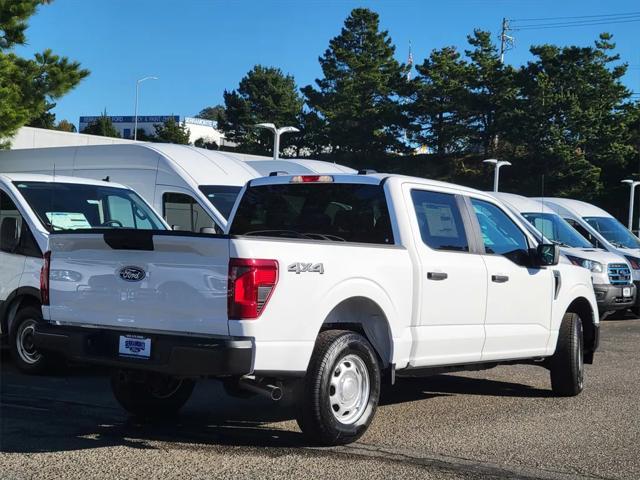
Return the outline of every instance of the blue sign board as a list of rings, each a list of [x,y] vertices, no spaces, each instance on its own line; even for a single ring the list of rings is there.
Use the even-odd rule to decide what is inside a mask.
[[[180,120],[179,116],[168,116],[164,115],[158,116],[142,116],[138,115],[138,123],[163,123],[168,120],[172,118],[177,122],[181,121]],[[112,123],[135,123],[135,116],[108,116]],[[79,124],[88,124],[94,122],[100,118],[100,116],[81,116],[79,120]]]

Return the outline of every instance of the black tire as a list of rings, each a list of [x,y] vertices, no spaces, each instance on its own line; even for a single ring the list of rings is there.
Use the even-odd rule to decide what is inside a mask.
[[[45,355],[37,350],[33,345],[33,334],[35,326],[43,321],[42,314],[40,308],[35,306],[29,305],[19,309],[11,326],[9,338],[12,357],[17,367],[23,372],[31,374],[38,374],[45,373],[50,367],[50,355]]]
[[[637,317],[640,317],[640,305],[634,305],[634,306],[630,308],[631,312]]]
[[[114,396],[120,405],[131,414],[141,417],[158,418],[175,416],[191,396],[196,382],[190,379],[180,379],[157,373],[138,372],[123,370],[117,370],[111,374],[111,386]]]
[[[354,442],[366,432],[374,416],[378,403],[380,391],[380,368],[376,354],[369,342],[363,336],[350,331],[330,330],[322,332],[318,336],[303,385],[297,399],[297,422],[304,434],[310,442],[323,445],[339,445]],[[350,396],[355,388],[355,405],[347,405],[344,412],[340,411],[339,393],[331,383],[335,379],[340,379],[341,385],[348,383],[348,387],[339,387]],[[368,383],[368,389],[359,387]],[[347,422],[338,421],[338,415]]]
[[[579,316],[575,313],[566,313],[563,318],[560,328],[556,351],[550,360],[550,374],[552,389],[553,393],[557,396],[565,397],[576,396],[583,390],[584,384],[584,364],[583,331],[582,322]]]

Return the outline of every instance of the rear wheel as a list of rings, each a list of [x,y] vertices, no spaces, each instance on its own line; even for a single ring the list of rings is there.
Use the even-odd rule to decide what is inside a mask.
[[[313,442],[328,445],[346,444],[355,441],[365,433],[371,422],[377,408],[380,391],[380,370],[376,354],[367,340],[356,332],[331,330],[320,333],[317,340],[297,406],[297,421],[305,436]]]
[[[36,325],[43,321],[41,311],[38,307],[32,306],[26,306],[18,311],[11,327],[10,336],[10,348],[12,356],[17,367],[25,373],[36,374],[45,372],[49,366],[48,359],[44,354],[36,349],[33,342]]]
[[[584,363],[583,340],[583,331],[582,322],[579,316],[575,313],[566,313],[563,318],[559,331],[558,342],[555,353],[550,360],[550,374],[553,393],[558,396],[576,396],[583,390],[584,384]]]
[[[189,399],[196,383],[192,380],[172,377],[167,375],[156,373],[137,372],[124,370],[114,371],[111,377],[111,385],[114,396],[123,408],[134,415],[144,417],[163,417],[176,415]]]

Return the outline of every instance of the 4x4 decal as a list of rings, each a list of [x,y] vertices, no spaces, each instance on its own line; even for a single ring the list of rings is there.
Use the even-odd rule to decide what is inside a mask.
[[[323,263],[315,263],[317,264],[310,263],[306,263],[296,262],[298,263],[293,263],[289,265],[287,271],[298,274],[303,273],[315,273],[324,274],[324,268]]]

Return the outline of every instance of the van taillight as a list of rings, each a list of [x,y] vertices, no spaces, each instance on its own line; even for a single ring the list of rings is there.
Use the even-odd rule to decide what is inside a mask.
[[[43,264],[41,268],[40,277],[40,286],[41,304],[47,306],[49,305],[49,289],[50,267],[50,263],[51,253],[52,252],[48,251],[43,254]]]
[[[275,260],[231,258],[229,263],[228,314],[229,319],[239,320],[244,319],[254,319],[258,318],[268,302],[278,281],[278,262]]]

